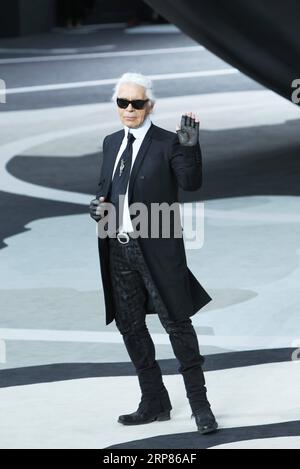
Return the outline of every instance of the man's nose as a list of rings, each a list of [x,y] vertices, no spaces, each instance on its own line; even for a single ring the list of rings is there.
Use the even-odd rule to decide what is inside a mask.
[[[127,110],[131,111],[135,110],[134,109],[131,103],[130,102],[127,108]]]

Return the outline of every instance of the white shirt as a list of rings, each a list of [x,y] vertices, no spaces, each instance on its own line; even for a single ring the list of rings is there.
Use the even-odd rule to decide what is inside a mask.
[[[135,138],[132,148],[132,161],[131,170],[132,168],[139,150],[145,136],[151,125],[152,122],[148,114],[142,125],[136,129],[130,128],[124,125],[125,134],[118,153],[116,158],[112,175],[112,179],[113,177],[120,158],[125,149],[127,145],[127,138],[128,132],[132,133]],[[124,202],[123,216],[122,220],[122,224],[120,225],[119,232],[134,232],[130,216],[129,208],[128,203],[128,196],[129,180],[128,182]]]

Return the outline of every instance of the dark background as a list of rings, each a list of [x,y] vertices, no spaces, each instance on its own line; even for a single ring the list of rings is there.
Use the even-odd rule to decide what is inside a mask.
[[[134,25],[140,22],[163,22],[163,18],[154,13],[153,9],[141,0],[110,0],[109,2],[102,0],[10,0],[1,5],[0,26],[0,37],[12,37],[48,32],[53,28],[67,26],[68,17],[80,17],[82,24],[102,24],[116,22],[125,22],[130,25]]]

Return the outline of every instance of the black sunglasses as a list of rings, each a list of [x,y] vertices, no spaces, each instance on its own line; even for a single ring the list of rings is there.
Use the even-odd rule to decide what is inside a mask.
[[[145,105],[149,100],[150,99],[143,100],[139,99],[130,101],[130,100],[125,99],[121,98],[117,98],[116,102],[117,102],[118,107],[125,109],[127,108],[129,104],[132,104],[132,107],[137,110],[139,110],[143,109]]]

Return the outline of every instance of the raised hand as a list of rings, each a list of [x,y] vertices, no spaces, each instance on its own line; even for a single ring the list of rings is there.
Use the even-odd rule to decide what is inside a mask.
[[[200,123],[198,118],[193,112],[189,112],[182,115],[181,120],[181,126],[177,125],[176,130],[179,140],[180,144],[184,146],[195,146],[199,141],[199,129]]]

